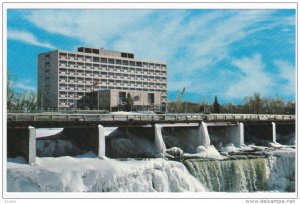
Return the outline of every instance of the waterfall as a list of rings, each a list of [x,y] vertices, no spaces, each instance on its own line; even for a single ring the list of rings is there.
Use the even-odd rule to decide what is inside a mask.
[[[190,172],[190,173],[196,177],[201,184],[211,191],[220,192],[243,192],[266,191],[295,192],[295,151],[277,151],[265,157],[257,156],[251,156],[225,160],[214,160],[192,159],[186,160],[183,162]]]
[[[292,150],[288,151],[278,151],[274,153],[270,156],[268,158],[269,172],[268,170],[269,176],[268,174],[269,180],[268,185],[270,189],[283,192],[294,192],[295,190],[295,152]]]
[[[267,180],[266,165],[267,161],[261,157],[256,159],[246,159],[232,160],[220,161],[216,160],[212,161],[195,159],[186,160],[184,163],[190,171],[198,180],[202,184],[211,191],[222,192],[242,192],[263,191],[267,189]]]
[[[207,128],[207,124],[203,122],[202,122],[199,129],[200,143],[199,141],[200,145],[201,145],[206,147],[210,145],[210,139],[209,134]]]
[[[166,149],[166,146],[163,140],[161,129],[161,126],[157,124],[155,124],[155,145],[156,153],[160,154],[163,153],[161,154],[165,153]]]

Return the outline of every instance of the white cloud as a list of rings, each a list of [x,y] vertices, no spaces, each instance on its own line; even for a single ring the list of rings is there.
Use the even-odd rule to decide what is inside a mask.
[[[264,71],[264,65],[261,58],[261,55],[257,54],[250,58],[246,57],[241,59],[237,59],[233,60],[232,64],[238,68],[242,74],[239,78],[239,80],[235,82],[230,85],[224,95],[229,98],[239,98],[251,95],[255,92],[259,92],[263,95],[269,95],[272,90],[274,83],[274,79],[273,75],[269,74]]]
[[[55,47],[49,43],[45,42],[40,42],[32,33],[24,31],[14,30],[8,30],[7,37],[12,40],[16,40],[29,44],[37,46],[44,47],[51,49],[55,49]]]
[[[286,61],[282,60],[276,60],[274,64],[278,67],[279,71],[278,78],[281,79],[285,80],[286,82],[281,85],[281,91],[282,91],[284,95],[295,95],[295,86],[296,88],[295,80],[296,74],[295,70],[295,66],[294,66]]]
[[[132,26],[137,24],[142,19],[149,14],[149,11],[145,10],[134,11],[126,10],[119,11],[115,10],[42,10],[37,10],[32,12],[26,18],[37,26],[47,31],[52,33],[61,34],[69,37],[76,38],[83,42],[86,46],[90,46],[97,47],[107,46],[107,42],[113,38],[118,35],[122,35],[123,30],[131,30],[134,28]]]
[[[226,97],[239,98],[243,95],[251,95],[255,91],[268,94],[272,89],[271,81],[274,77],[266,72],[260,55],[233,60],[233,64],[243,73],[237,82],[232,81],[220,73],[210,73],[215,69],[215,65],[223,60],[232,61],[231,52],[232,45],[260,31],[283,25],[294,26],[293,18],[287,18],[283,20],[279,17],[273,19],[275,10],[228,10],[206,11],[192,16],[188,10],[164,10],[163,12],[154,10],[40,10],[34,10],[25,18],[37,26],[49,32],[66,36],[80,40],[83,46],[100,47],[111,49],[128,51],[136,53],[136,57],[168,62],[168,90],[175,91],[186,86],[189,91],[196,93],[201,93],[205,90],[210,90],[216,86],[221,87],[220,94],[227,90]],[[217,75],[222,78],[202,77],[208,73]]]
[[[27,80],[19,82],[18,81],[15,85],[15,88],[23,90],[34,91],[38,90],[36,89],[38,88],[29,84],[29,81],[25,81]]]

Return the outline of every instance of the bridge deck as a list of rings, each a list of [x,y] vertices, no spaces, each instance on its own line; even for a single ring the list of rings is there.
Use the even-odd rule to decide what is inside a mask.
[[[245,114],[130,114],[126,115],[106,114],[74,114],[52,113],[9,113],[7,116],[8,127],[24,127],[30,125],[36,127],[60,127],[71,126],[94,125],[100,124],[104,126],[130,126],[155,124],[182,123],[201,123],[202,121],[207,122],[222,122],[229,123],[244,122],[242,123],[269,122],[274,121],[291,123],[295,121],[295,115],[267,115]]]

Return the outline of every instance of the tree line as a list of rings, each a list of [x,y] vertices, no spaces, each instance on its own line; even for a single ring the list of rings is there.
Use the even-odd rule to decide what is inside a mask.
[[[167,112],[172,113],[222,113],[245,114],[295,114],[295,101],[284,101],[281,97],[270,98],[262,97],[260,93],[255,92],[252,96],[245,97],[242,103],[237,105],[230,103],[220,105],[219,101],[216,95],[212,104],[207,101],[197,103],[187,102],[182,102],[182,93],[177,95],[176,101],[172,101],[168,103],[167,108]],[[28,112],[37,110],[37,96],[36,92],[28,90],[22,91],[16,91],[17,79],[8,72],[7,81],[7,110],[13,111]],[[139,100],[138,96],[133,97],[128,93],[127,96],[123,99],[122,103],[125,107],[125,111],[131,111],[133,108],[134,102]]]
[[[221,113],[244,114],[295,114],[295,101],[290,100],[286,101],[279,97],[271,98],[273,97],[262,97],[260,93],[255,92],[252,96],[248,96],[244,98],[243,103],[236,105],[232,103],[223,104],[221,105],[218,101],[217,95],[215,96],[214,101],[211,105],[208,101],[204,102],[194,103],[190,102],[182,102],[181,99],[168,103],[168,112],[173,113]]]

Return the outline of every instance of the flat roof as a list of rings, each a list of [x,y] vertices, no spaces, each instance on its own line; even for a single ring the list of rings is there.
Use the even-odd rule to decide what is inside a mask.
[[[127,58],[114,56],[110,56],[98,54],[90,53],[79,52],[66,50],[55,50],[51,51],[42,53],[38,53],[40,54],[38,55],[43,54],[57,52],[65,52],[69,53],[82,55],[95,56],[99,56],[105,58],[117,59],[124,60],[132,61],[141,62],[153,63],[167,65],[165,62],[158,61],[144,60],[132,58]],[[114,50],[110,50],[108,51],[112,51]],[[120,51],[115,51],[118,52]]]

